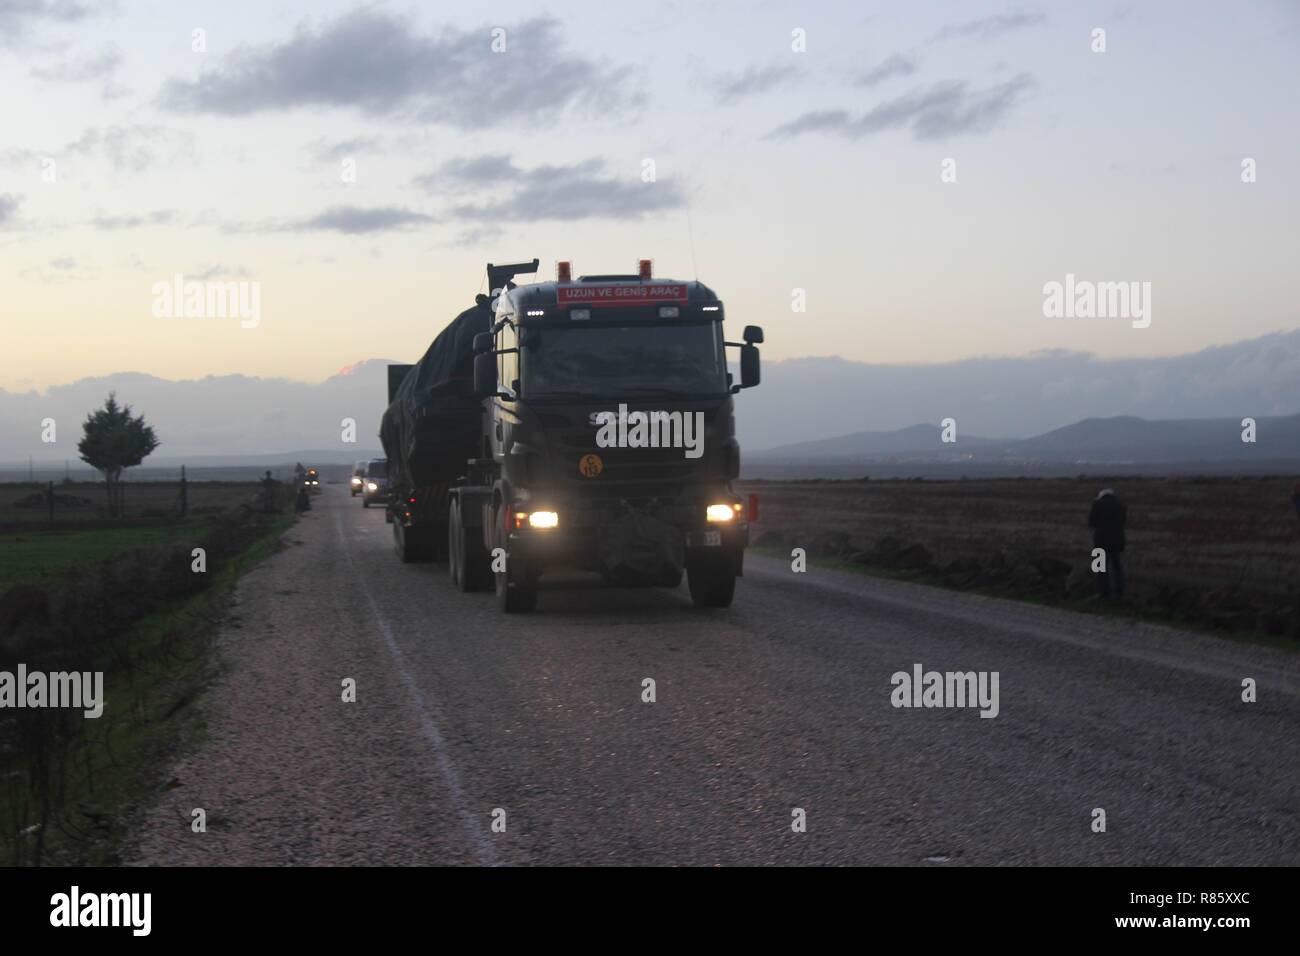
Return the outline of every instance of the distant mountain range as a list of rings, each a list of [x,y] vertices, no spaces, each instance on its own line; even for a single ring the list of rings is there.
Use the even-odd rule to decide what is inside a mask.
[[[1300,414],[1255,419],[1255,442],[1244,442],[1242,419],[1147,420],[1135,417],[1091,418],[1026,439],[1002,440],[956,434],[954,442],[945,443],[939,426],[917,425],[891,432],[858,432],[832,438],[796,443],[747,454],[747,463],[793,464],[988,463],[1041,463],[1094,465],[1158,465],[1164,463],[1221,462],[1245,463],[1300,461]]]
[[[798,458],[823,461],[937,456],[948,461],[1141,461],[1289,459],[1298,455],[1294,418],[1300,411],[1300,330],[1296,330],[1167,358],[1103,360],[1083,353],[1053,351],[1016,358],[982,358],[928,365],[877,365],[834,358],[806,358],[764,362],[762,386],[737,395],[737,425],[746,463]],[[65,460],[78,467],[76,444],[84,418],[113,389],[121,400],[147,416],[163,443],[147,464],[305,461],[342,463],[373,454],[386,395],[386,359],[370,359],[348,367],[318,384],[231,374],[177,382],[134,372],[91,378],[37,392],[0,392],[0,470],[25,472],[29,454],[38,466],[62,471]],[[956,419],[958,444],[935,450],[941,420]],[[1259,421],[1259,443],[1245,446],[1239,440],[1242,417]],[[49,417],[57,421],[57,443],[41,442],[42,422]],[[346,420],[356,421],[354,442],[346,441]]]

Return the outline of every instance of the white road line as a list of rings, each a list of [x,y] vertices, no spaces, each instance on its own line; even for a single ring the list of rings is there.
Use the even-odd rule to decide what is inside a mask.
[[[410,673],[388,623],[384,618],[366,583],[365,575],[353,573],[353,579],[360,586],[410,700],[417,713],[424,736],[430,747],[436,764],[478,863],[485,866],[498,866],[494,846],[480,825],[477,817],[468,810],[469,803],[449,754],[443,737],[427,706],[423,695]],[[348,563],[356,571],[347,537],[343,533],[341,509],[334,509],[335,527]]]

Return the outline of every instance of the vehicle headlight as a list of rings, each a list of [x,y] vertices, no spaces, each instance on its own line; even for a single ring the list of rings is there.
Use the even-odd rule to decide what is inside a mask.
[[[354,485],[361,485],[361,478],[354,476],[351,479],[351,483]]]
[[[558,527],[558,513],[551,511],[536,511],[529,513],[528,518],[529,527],[541,529],[553,529]]]
[[[374,491],[378,490],[378,485],[373,482],[369,482],[366,487],[368,491]]]
[[[715,523],[730,522],[735,518],[739,505],[718,503],[708,505],[706,511],[706,518],[708,522]]]

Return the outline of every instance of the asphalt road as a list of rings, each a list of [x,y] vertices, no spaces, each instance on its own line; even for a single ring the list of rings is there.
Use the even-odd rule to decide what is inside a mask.
[[[170,770],[173,785],[140,821],[131,854],[143,863],[640,864],[1296,864],[1300,859],[1300,658],[1293,654],[1201,636],[813,568],[799,575],[785,562],[751,557],[732,609],[698,611],[685,591],[597,588],[579,580],[544,585],[536,614],[503,616],[489,594],[461,595],[446,580],[445,565],[400,565],[380,509],[365,509],[333,485],[289,535],[289,547],[244,578],[220,640],[229,671],[208,696],[209,739]],[[891,674],[924,670],[999,672],[999,713],[989,720],[972,708],[914,709],[891,706]],[[1258,702],[1243,703],[1241,681],[1257,680]],[[356,680],[357,702],[341,702],[342,679]],[[207,833],[190,830],[195,806],[207,812]],[[1094,807],[1105,810],[1106,832],[1093,832]],[[642,702],[645,678],[655,680],[656,702]],[[806,832],[791,828],[796,807],[806,814]],[[504,811],[504,833],[492,828],[496,810]]]

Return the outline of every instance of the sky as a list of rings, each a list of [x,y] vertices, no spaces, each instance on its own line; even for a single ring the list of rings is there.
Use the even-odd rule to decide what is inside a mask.
[[[702,279],[727,303],[730,338],[749,322],[766,327],[765,360],[824,355],[893,365],[1071,349],[1113,359],[1173,355],[1298,327],[1295,285],[1300,156],[1300,3],[982,3],[732,2],[463,4],[320,2],[0,0],[0,389],[20,393],[129,370],[174,379],[234,373],[315,382],[372,356],[411,361],[484,284],[484,263],[540,258],[544,279],[566,258],[579,274],[633,271],[638,257],[654,258],[656,275]],[[1045,316],[1045,285],[1067,277],[1149,288],[1149,320]],[[177,276],[257,290],[258,318],[158,316],[159,287]]]

